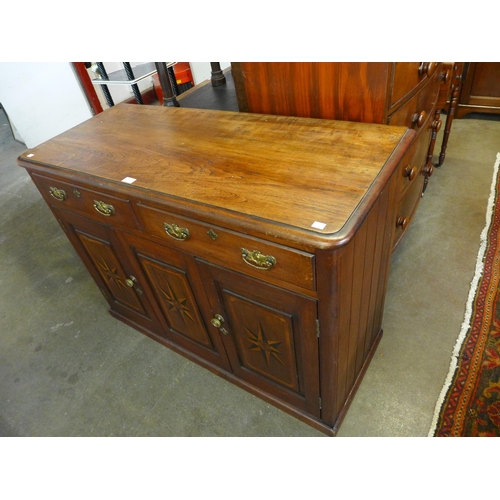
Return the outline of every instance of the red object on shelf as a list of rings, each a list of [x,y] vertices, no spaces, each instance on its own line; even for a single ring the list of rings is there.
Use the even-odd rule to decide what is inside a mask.
[[[175,77],[176,75],[176,81],[178,85],[193,82],[192,72],[190,67],[189,62],[178,62],[173,66]]]
[[[183,86],[187,83],[186,88],[181,88],[180,91],[184,91],[193,86],[194,86],[194,82],[189,62],[177,62],[173,67],[177,85],[181,85]],[[158,74],[153,74],[153,80],[154,88],[158,99],[161,103],[163,100],[163,94],[159,80]]]

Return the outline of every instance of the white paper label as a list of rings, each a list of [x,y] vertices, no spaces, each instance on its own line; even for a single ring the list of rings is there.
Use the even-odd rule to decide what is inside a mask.
[[[315,221],[311,226],[311,227],[322,230],[326,227],[327,224],[321,222]]]
[[[131,184],[137,180],[137,179],[130,177],[124,177],[126,178],[122,179],[122,182],[126,183]]]
[[[28,154],[27,157],[30,158],[34,156],[34,154],[32,153],[30,154]]]

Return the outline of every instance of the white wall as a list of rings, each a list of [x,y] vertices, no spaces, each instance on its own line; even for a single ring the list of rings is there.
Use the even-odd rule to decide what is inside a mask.
[[[0,102],[6,111],[19,139],[23,141],[28,148],[32,148],[90,118],[93,114],[70,62],[33,62],[11,63],[0,63]],[[195,85],[211,79],[211,67],[209,62],[190,62]],[[131,86],[108,86],[116,104],[132,96]],[[108,73],[123,68],[122,63],[104,63]],[[141,91],[152,86],[152,80],[148,78],[138,83]],[[95,88],[104,108],[107,108],[101,89]],[[230,62],[220,62],[221,70],[230,67]],[[131,63],[132,67],[141,63]]]
[[[19,63],[0,63],[0,101],[21,138],[28,148],[32,148],[45,141],[90,118],[92,113],[73,70],[72,64],[68,62],[32,63],[27,62]]]

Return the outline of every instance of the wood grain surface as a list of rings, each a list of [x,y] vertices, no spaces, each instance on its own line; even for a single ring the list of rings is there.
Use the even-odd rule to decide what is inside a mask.
[[[62,170],[75,171],[109,182],[120,183],[126,177],[135,178],[134,186],[147,190],[323,234],[334,234],[342,228],[365,195],[406,133],[406,128],[380,125],[206,110],[128,105],[122,104],[105,111],[72,129],[21,155],[19,162],[23,167],[32,164],[56,166]],[[311,227],[315,221],[325,224],[324,229]]]

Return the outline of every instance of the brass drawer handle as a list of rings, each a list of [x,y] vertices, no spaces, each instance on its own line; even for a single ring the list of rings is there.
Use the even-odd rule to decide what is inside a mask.
[[[107,204],[102,201],[100,201],[94,200],[93,205],[96,211],[105,216],[111,216],[115,214],[115,210],[113,206],[109,204]]]
[[[164,228],[166,233],[173,238],[179,241],[185,241],[189,239],[190,233],[188,229],[179,227],[177,224],[170,224],[164,223]]]
[[[249,265],[255,268],[263,270],[268,270],[275,266],[277,262],[275,257],[271,256],[267,256],[262,254],[257,250],[250,251],[244,248],[241,248],[242,256],[243,260]]]
[[[60,189],[56,187],[50,187],[50,195],[54,198],[59,201],[64,201],[67,197],[66,192],[62,189]]]

